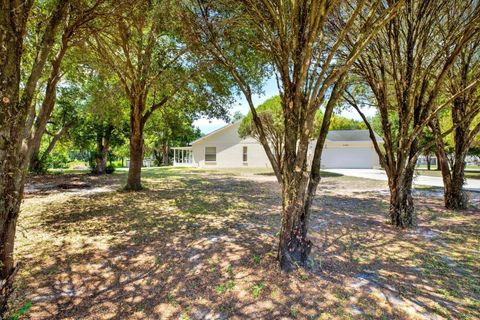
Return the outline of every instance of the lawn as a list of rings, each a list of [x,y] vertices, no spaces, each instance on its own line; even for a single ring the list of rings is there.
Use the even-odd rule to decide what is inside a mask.
[[[441,171],[437,170],[428,170],[425,168],[416,168],[417,174],[427,176],[442,177]],[[465,169],[465,177],[468,179],[480,179],[480,169],[473,169],[475,168],[470,169],[466,168],[468,169]]]
[[[312,270],[283,274],[278,270],[275,255],[281,203],[280,189],[273,176],[264,171],[240,172],[174,168],[150,168],[143,171],[145,190],[135,193],[120,191],[126,177],[124,172],[105,177],[74,174],[29,178],[20,219],[16,247],[16,259],[23,264],[18,275],[12,310],[28,309],[25,319],[372,319],[478,319],[480,307],[480,210],[473,208],[460,214],[444,210],[440,193],[428,189],[417,191],[418,227],[407,231],[397,231],[385,223],[388,195],[385,182],[341,176],[323,177],[313,208],[310,227],[312,243]]]

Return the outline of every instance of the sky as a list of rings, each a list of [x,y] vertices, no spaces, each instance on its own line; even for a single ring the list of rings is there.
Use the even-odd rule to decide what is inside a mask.
[[[274,77],[272,77],[265,83],[263,89],[264,93],[260,95],[256,95],[253,97],[253,101],[256,107],[262,103],[266,100],[274,96],[278,95],[278,90],[276,81]],[[224,126],[227,124],[224,120],[216,119],[200,118],[194,122],[194,126],[198,127],[202,133],[207,134]],[[244,96],[240,94],[237,98],[235,103],[233,103],[230,109],[230,115],[233,115],[236,111],[240,111],[244,115],[248,114],[249,110],[248,104]],[[340,114],[345,117],[357,120],[362,120],[358,114],[355,110],[343,110]],[[367,117],[374,116],[375,111],[372,107],[367,109],[363,110]]]

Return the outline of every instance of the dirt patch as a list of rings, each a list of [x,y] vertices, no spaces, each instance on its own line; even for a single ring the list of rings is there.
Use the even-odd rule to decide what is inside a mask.
[[[392,228],[386,223],[388,196],[385,182],[345,177],[326,177],[322,179],[311,217],[310,236],[314,244],[312,252],[312,271],[299,270],[290,274],[282,274],[278,269],[276,259],[277,234],[280,222],[281,199],[279,185],[272,176],[201,172],[194,169],[148,169],[144,173],[145,190],[134,193],[119,191],[125,177],[121,175],[102,177],[73,175],[30,180],[28,188],[37,191],[48,186],[57,186],[46,192],[28,192],[22,210],[16,247],[16,258],[25,264],[18,276],[12,310],[16,310],[31,302],[28,319],[366,319],[417,319],[478,318],[480,287],[479,237],[480,215],[478,208],[456,214],[442,208],[442,198],[416,195],[419,228],[403,231]],[[59,189],[59,184],[90,186],[86,187]]]

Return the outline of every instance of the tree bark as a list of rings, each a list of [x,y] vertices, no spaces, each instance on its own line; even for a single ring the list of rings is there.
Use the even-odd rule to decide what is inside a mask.
[[[140,98],[135,99],[135,104],[131,106],[130,119],[130,159],[126,190],[130,190],[134,191],[142,189],[141,180],[141,170],[143,163],[143,134],[144,124],[143,113],[145,102]]]
[[[20,71],[23,42],[26,24],[33,1],[29,0],[17,7],[16,2],[3,1],[0,13],[0,62],[1,69],[0,76],[0,202],[0,319],[6,310],[9,295],[11,291],[15,268],[13,254],[16,224],[23,192],[23,184],[25,176],[25,170],[19,165],[22,161],[22,148],[23,128],[29,109],[19,103],[20,81]]]
[[[169,151],[168,142],[166,141],[162,146],[162,162],[164,166],[168,166],[169,164],[169,157],[168,155]]]
[[[445,189],[445,193],[444,198],[445,202],[445,206],[447,209],[458,210],[464,210],[468,208],[469,199],[467,193],[463,190],[464,180],[464,169],[462,168],[452,175],[451,183]]]
[[[307,239],[308,221],[309,212],[305,211],[306,205],[305,188],[299,189],[291,185],[284,185],[283,190],[282,217],[282,223],[280,233],[278,252],[278,257],[280,264],[281,270],[288,272],[300,267],[308,267],[308,259],[312,245],[311,241]]]
[[[36,173],[41,173],[45,172],[47,168],[44,167],[46,162],[47,158],[53,150],[56,144],[60,139],[68,130],[73,124],[67,124],[60,129],[52,138],[46,150],[45,150],[40,157],[39,151],[32,154],[30,162],[30,171]]]
[[[439,164],[441,169],[444,186],[444,201],[446,209],[457,210],[463,210],[468,208],[468,194],[463,190],[464,180],[464,174],[465,158],[460,155],[455,155],[453,166],[450,170],[449,162],[445,150],[438,150],[439,160]]]
[[[414,172],[412,169],[407,169],[404,174],[403,179],[395,178],[389,183],[390,189],[390,206],[389,211],[390,223],[394,226],[400,228],[407,228],[415,225],[415,211],[412,193],[412,187]]]
[[[437,171],[441,171],[441,167],[439,157],[440,159],[440,156],[437,150],[435,153],[437,159],[436,168]]]
[[[436,141],[438,164],[440,168],[444,185],[444,204],[447,209],[456,210],[463,210],[468,208],[469,199],[467,193],[463,190],[464,180],[465,159],[468,148],[464,145],[466,141],[464,131],[460,128],[455,131],[455,149],[451,165],[445,150],[445,145],[442,138],[438,120],[434,120],[431,127],[434,132]]]
[[[112,133],[114,128],[112,125],[108,124],[104,129],[103,125],[97,134],[97,149],[95,155],[95,167],[94,174],[106,174],[107,163],[107,159],[108,153],[110,149],[110,142]]]
[[[60,72],[61,63],[68,47],[67,44],[67,40],[64,40],[60,50],[55,57],[54,61],[52,63],[52,69],[46,86],[45,97],[43,101],[38,115],[35,119],[32,133],[28,143],[29,154],[30,164],[31,171],[38,172],[35,167],[38,167],[40,158],[40,151],[41,141],[46,129],[47,123],[50,118],[55,105],[57,85],[61,77]]]

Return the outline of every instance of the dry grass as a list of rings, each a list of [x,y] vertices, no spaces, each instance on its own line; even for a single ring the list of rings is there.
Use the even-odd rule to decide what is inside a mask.
[[[311,237],[314,243],[312,272],[300,270],[287,275],[279,272],[275,258],[276,236],[279,227],[280,191],[273,177],[257,172],[243,173],[164,168],[144,170],[146,190],[135,193],[118,191],[125,177],[121,174],[108,177],[77,175],[36,178],[30,182],[22,211],[16,247],[16,259],[23,262],[11,310],[17,310],[30,301],[31,306],[24,318],[33,319],[355,319],[476,319],[480,316],[479,253],[480,215],[478,207],[462,214],[442,210],[442,201],[429,190],[421,191],[417,200],[419,216],[418,227],[408,231],[397,231],[384,222],[388,196],[384,182],[346,177],[326,177],[322,181],[311,219]]]

